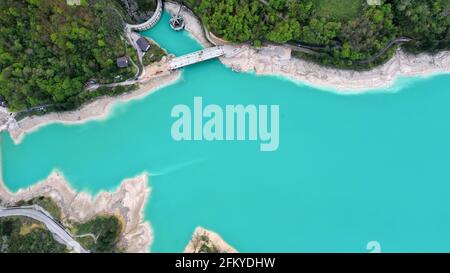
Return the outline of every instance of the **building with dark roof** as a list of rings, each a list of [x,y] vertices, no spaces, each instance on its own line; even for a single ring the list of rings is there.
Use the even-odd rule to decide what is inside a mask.
[[[140,38],[136,41],[138,45],[142,52],[146,52],[150,49],[150,45],[148,41],[144,38],[142,37]]]
[[[122,57],[117,58],[117,67],[121,68],[125,68],[128,67],[128,58],[126,56],[122,56]]]

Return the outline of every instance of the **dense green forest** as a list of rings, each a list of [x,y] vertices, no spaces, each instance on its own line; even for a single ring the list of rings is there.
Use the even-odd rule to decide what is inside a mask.
[[[52,234],[47,229],[44,224],[26,217],[5,217],[0,219],[0,253],[10,252],[17,253],[48,253],[52,252],[56,253],[69,251],[66,246],[59,243],[54,239]],[[104,252],[123,252],[117,245],[123,230],[122,223],[116,215],[99,215],[83,223],[67,221],[64,222],[65,226],[69,228],[72,234],[77,235],[85,235],[75,238],[83,247],[93,253]],[[40,196],[27,201],[19,201],[14,206],[28,206],[34,204],[38,205],[50,213],[55,220],[62,221],[61,210],[55,202],[51,198]]]
[[[381,6],[371,6],[364,0],[183,0],[199,17],[208,29],[218,36],[233,42],[247,42],[257,46],[267,43],[290,43],[294,56],[311,59],[322,64],[346,68],[368,68],[388,60],[400,44],[409,52],[433,52],[450,48],[450,0],[381,0]],[[98,83],[108,83],[134,77],[136,71],[134,66],[119,70],[115,64],[117,57],[127,55],[133,60],[137,60],[134,50],[126,44],[123,34],[122,16],[129,20],[121,0],[83,0],[80,6],[70,6],[61,0],[1,0],[0,5],[0,97],[6,100],[10,110],[20,112],[18,118],[31,114],[27,111],[42,105],[48,111],[73,109],[85,102],[102,95],[114,95],[131,90],[135,87],[118,87],[113,90],[103,87],[93,91],[85,91],[85,84],[92,80]],[[158,60],[163,53],[155,48],[155,52],[151,52],[144,59],[145,64]],[[155,7],[155,0],[136,0],[139,6],[151,9]],[[407,38],[412,40],[397,42],[398,38]]]
[[[155,10],[156,6],[156,0],[136,0],[137,3],[139,7],[139,9],[141,9],[145,11],[150,10]]]
[[[49,213],[55,219],[59,221],[61,220],[61,213],[60,209],[56,203],[50,198],[48,197],[41,196],[25,201],[20,201],[16,203],[16,206],[24,206],[37,205],[41,207]]]
[[[67,252],[66,246],[59,243],[54,240],[51,233],[46,229],[44,225],[36,221],[22,217],[7,217],[5,218],[0,218],[0,253],[56,253]]]
[[[369,6],[365,0],[261,0],[257,1],[241,0],[185,0],[184,3],[192,8],[209,30],[218,36],[233,42],[250,42],[257,46],[264,42],[289,43],[296,46],[300,45],[305,48],[312,49],[318,54],[294,53],[300,56],[314,59],[324,64],[342,67],[354,67],[377,54],[383,52],[376,60],[365,65],[370,66],[384,61],[392,55],[395,47],[390,48],[383,53],[384,48],[397,38],[406,37],[413,39],[404,45],[408,51],[416,53],[426,51],[432,52],[450,48],[450,0],[382,0],[380,6]]]
[[[53,253],[68,252],[66,246],[57,242],[43,224],[31,219],[23,217],[6,217],[0,219],[0,253]],[[81,237],[77,239],[82,245],[92,253],[107,252],[118,252],[122,251],[116,245],[122,230],[121,222],[114,216],[98,216],[85,223],[73,223],[72,232],[77,235],[90,234],[97,236],[96,241],[90,236]]]
[[[60,110],[69,109],[77,106],[87,98],[105,94],[105,90],[88,94],[83,92],[85,84],[90,80],[94,80],[100,83],[112,82],[117,75],[123,78],[132,77],[135,72],[133,66],[126,69],[118,69],[115,64],[116,58],[125,54],[135,54],[132,50],[128,50],[122,36],[123,32],[122,20],[108,0],[96,0],[82,1],[82,6],[70,6],[61,0],[1,0],[0,5],[0,93],[8,102],[10,110],[17,111],[40,105],[53,105],[55,109]]]
[[[128,23],[134,24],[141,23],[147,20],[153,13],[156,8],[157,4],[157,0],[109,0],[111,4],[116,4],[120,7],[123,14]]]
[[[84,223],[77,223],[73,225],[72,232],[77,235],[88,234],[93,234],[98,236],[95,241],[90,237],[79,238],[80,243],[87,249],[91,252],[104,253],[121,252],[122,250],[117,247],[117,243],[119,239],[120,235],[122,231],[122,224],[116,216],[109,216],[105,215],[96,217]]]

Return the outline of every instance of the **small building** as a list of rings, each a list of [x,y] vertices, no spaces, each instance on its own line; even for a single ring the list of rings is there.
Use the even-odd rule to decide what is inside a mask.
[[[117,67],[120,68],[124,68],[128,67],[128,58],[126,56],[122,56],[122,57],[117,58]]]
[[[136,41],[137,43],[137,44],[141,50],[143,52],[147,52],[150,48],[150,43],[147,41],[148,40],[142,37],[141,37]]]

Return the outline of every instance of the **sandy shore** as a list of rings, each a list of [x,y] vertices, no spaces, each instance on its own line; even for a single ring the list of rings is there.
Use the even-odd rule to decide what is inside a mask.
[[[439,73],[450,73],[450,52],[444,52],[434,55],[427,54],[411,55],[399,50],[392,59],[383,65],[369,71],[358,72],[360,71],[341,70],[324,67],[311,62],[292,57],[290,48],[282,46],[268,46],[256,49],[246,45],[233,45],[217,38],[212,33],[207,33],[209,39],[206,39],[200,22],[188,10],[181,10],[186,22],[186,30],[199,42],[205,46],[212,46],[208,40],[217,45],[226,45],[226,55],[221,58],[221,62],[235,71],[246,72],[254,72],[259,75],[275,75],[282,76],[300,83],[344,94],[350,94],[372,92],[376,89],[384,89],[394,86],[395,81],[399,76],[416,77],[424,77]],[[178,12],[179,6],[172,3],[165,3],[165,8],[171,13]]]
[[[183,9],[182,13],[186,21],[186,30],[199,42],[205,46],[211,46],[209,40],[216,44],[225,44],[226,54],[220,61],[235,71],[254,72],[259,75],[279,75],[301,83],[331,90],[344,94],[361,93],[392,86],[398,76],[426,76],[438,73],[450,73],[450,52],[442,52],[436,55],[423,54],[415,56],[400,51],[387,63],[370,71],[360,72],[326,68],[319,65],[292,57],[290,48],[280,46],[270,46],[256,49],[246,45],[230,45],[209,33],[206,39],[200,22],[190,13]],[[150,191],[147,183],[148,175],[144,174],[134,178],[125,180],[114,193],[103,192],[94,197],[86,193],[79,193],[72,189],[64,177],[59,172],[53,172],[46,180],[13,194],[8,191],[0,180],[0,198],[4,201],[11,203],[21,200],[25,200],[38,196],[48,196],[55,200],[62,210],[63,215],[69,220],[84,221],[95,215],[115,213],[125,220],[124,234],[120,242],[129,252],[147,252],[153,240],[152,230],[148,222],[144,222],[142,212]],[[18,122],[12,122],[7,113],[0,113],[0,129],[8,129],[15,143],[19,143],[26,134],[52,123],[61,123],[70,124],[83,123],[89,120],[106,118],[112,106],[117,102],[124,102],[145,97],[164,86],[175,82],[180,76],[180,71],[152,77],[144,76],[138,90],[115,97],[104,97],[87,104],[75,111],[28,117]],[[224,242],[218,234],[199,227],[194,233],[193,237],[184,252],[198,252],[197,239],[204,235],[208,237],[211,244],[222,252],[236,252],[236,250]],[[178,12],[179,6],[166,2],[165,7],[170,13]]]
[[[77,192],[72,188],[62,174],[56,171],[50,174],[48,178],[36,184],[25,189],[21,189],[16,193],[9,192],[0,180],[0,198],[3,203],[12,205],[21,200],[29,200],[35,197],[44,196],[49,197],[54,200],[61,210],[63,223],[67,221],[84,222],[97,215],[109,215],[113,214],[119,217],[122,221],[124,225],[122,235],[119,242],[119,246],[129,252],[148,252],[150,246],[153,241],[153,233],[149,223],[144,220],[143,210],[151,190],[148,185],[148,174],[143,174],[131,179],[124,180],[115,192],[102,192],[94,197],[84,192]]]
[[[111,108],[116,102],[125,102],[142,98],[154,92],[167,85],[175,83],[180,76],[180,72],[177,71],[163,74],[156,77],[144,77],[138,89],[132,92],[113,97],[103,97],[89,103],[74,111],[50,113],[42,116],[35,116],[27,117],[17,122],[12,122],[6,126],[6,127],[15,143],[18,144],[26,134],[30,133],[46,125],[54,123],[75,124],[83,123],[90,120],[98,120],[107,118]],[[151,70],[146,68],[146,72]]]
[[[214,249],[220,253],[237,253],[237,250],[232,247],[228,244],[216,233],[206,229],[202,227],[197,227],[194,232],[192,238],[189,242],[184,251],[186,253],[197,253],[202,252],[202,248]]]
[[[180,12],[184,16],[186,23],[186,29],[194,39],[206,47],[216,44],[225,45],[226,56],[220,58],[221,62],[235,71],[246,72],[254,72],[258,75],[279,75],[296,82],[344,94],[371,92],[377,89],[384,89],[393,86],[396,79],[400,76],[414,77],[419,76],[423,77],[439,73],[450,73],[450,52],[444,52],[434,55],[425,54],[417,55],[409,55],[401,51],[397,52],[393,58],[385,64],[369,71],[362,72],[336,69],[324,67],[310,62],[292,57],[290,48],[279,46],[269,46],[257,49],[246,45],[232,45],[216,37],[210,33],[206,33],[207,38],[200,23],[190,11],[184,9]],[[115,97],[104,97],[87,104],[79,109],[71,112],[53,113],[42,116],[28,117],[18,122],[7,120],[7,116],[0,116],[0,129],[7,129],[16,144],[20,142],[26,134],[36,130],[45,125],[52,123],[62,123],[69,124],[82,123],[89,120],[106,118],[112,105],[117,102],[123,102],[144,97],[149,94],[168,84],[173,83],[179,78],[180,72],[167,73],[156,76],[144,76],[141,81],[140,88],[136,91]],[[169,13],[177,13],[180,6],[166,1],[165,8]],[[147,74],[152,70],[151,66],[145,68]]]

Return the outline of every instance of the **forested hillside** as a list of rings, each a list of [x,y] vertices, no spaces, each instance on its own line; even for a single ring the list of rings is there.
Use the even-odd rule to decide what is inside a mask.
[[[30,218],[18,216],[16,217],[4,217],[0,218],[0,253],[62,253],[72,251],[64,245],[55,240],[54,235],[48,230],[44,224]],[[71,234],[77,235],[76,240],[86,249],[92,253],[104,253],[123,252],[125,249],[120,248],[117,244],[122,234],[122,223],[116,216],[100,215],[92,218],[86,222],[82,223],[75,222],[65,223],[66,228],[70,230]],[[54,212],[60,215],[60,209],[49,197],[39,197],[39,198],[24,202],[22,201],[17,205],[37,204],[41,205],[45,210],[49,208],[42,206],[42,203],[50,205]],[[97,237],[85,236],[88,234],[94,235]],[[58,216],[57,220],[60,220]]]
[[[412,53],[433,52],[450,48],[450,0],[381,0],[382,6],[369,6],[365,0],[185,0],[181,1],[190,7],[201,19],[208,29],[218,36],[233,42],[248,42],[259,47],[263,42],[288,43],[292,46],[294,56],[311,59],[322,64],[346,68],[366,68],[375,66],[390,58],[399,44]],[[96,96],[123,92],[123,86],[110,93],[104,87],[94,92],[84,91],[84,85],[91,80],[101,83],[133,77],[135,68],[118,69],[115,64],[117,57],[127,54],[132,58],[136,58],[133,50],[127,47],[123,35],[122,19],[119,14],[125,14],[123,0],[82,0],[80,6],[68,6],[64,0],[1,0],[0,5],[0,97],[6,100],[11,111],[20,111],[43,105],[52,107],[52,111],[71,109]],[[155,0],[137,0],[135,6],[154,8]]]
[[[125,12],[127,18],[130,23],[141,23],[149,19],[156,8],[157,2],[156,0],[110,0],[110,2],[115,2],[119,4]]]
[[[126,77],[134,74],[132,68],[119,70],[116,66],[116,58],[126,53],[125,41],[121,38],[123,31],[122,22],[117,13],[111,8],[110,1],[104,0],[97,0],[81,1],[82,6],[70,6],[61,0],[1,0],[0,6],[0,95],[5,98],[11,110],[16,111],[39,105],[57,105],[59,109],[64,109],[77,104],[82,96],[87,97],[95,94],[81,94],[87,81],[94,79],[98,82],[111,82],[114,77],[121,74]]]
[[[346,67],[353,67],[377,54],[398,37],[407,37],[414,40],[405,44],[405,48],[411,52],[434,51],[450,48],[450,0],[401,0],[381,1],[382,6],[369,6],[365,0],[263,0],[256,1],[242,0],[188,0],[184,2],[194,10],[209,30],[220,37],[233,42],[251,42],[257,46],[266,41],[281,43],[289,42],[295,45],[301,45],[319,52],[315,55],[299,54],[305,57],[312,58],[324,64]],[[393,53],[394,46],[367,65],[374,65],[388,59]]]
[[[417,1],[405,0],[399,0],[397,1],[392,1],[392,5],[395,7],[394,14],[396,22],[399,27],[399,33],[414,38],[414,42],[407,45],[407,48],[412,51],[418,52],[423,51],[433,51],[441,49],[450,49],[450,0],[421,0]]]

